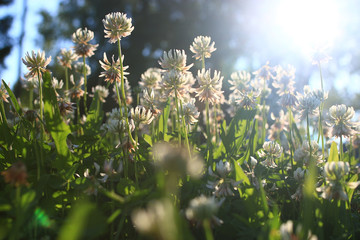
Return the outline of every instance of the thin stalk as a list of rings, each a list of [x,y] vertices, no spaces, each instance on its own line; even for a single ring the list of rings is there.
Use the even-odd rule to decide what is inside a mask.
[[[264,81],[263,90],[264,98],[262,99],[263,103],[262,114],[262,143],[266,142],[265,141],[266,135],[266,112],[265,105],[266,107],[265,95],[266,85],[266,81],[264,77]]]
[[[33,90],[35,89],[31,88],[29,91],[29,109],[33,109]]]
[[[202,64],[202,69],[205,69],[205,58],[204,53],[201,58]]]
[[[203,227],[206,239],[207,240],[213,240],[214,238],[212,233],[210,221],[209,219],[205,219],[204,221],[203,219]]]
[[[37,72],[39,84],[39,96],[40,100],[39,98],[40,108],[40,119],[41,121],[45,120],[43,118],[43,101],[42,84],[41,77],[39,69]]]
[[[290,107],[288,108],[289,116],[289,138],[290,148],[290,152],[291,158],[290,158],[292,169],[294,169],[293,156],[293,150],[292,133],[292,111]]]
[[[218,141],[217,126],[218,126],[217,117],[217,106],[219,105],[215,104],[214,105],[214,125],[215,131],[214,129],[215,137],[215,143],[219,142]]]
[[[4,106],[3,101],[1,98],[0,103],[0,107],[1,113],[0,118],[1,116],[1,121],[3,124],[7,123],[6,115]]]
[[[175,103],[177,112],[176,117],[177,117],[176,121],[176,125],[178,129],[178,138],[179,146],[181,146],[181,132],[180,117],[180,113],[178,101],[176,90],[175,91]]]
[[[342,135],[340,135],[340,161],[343,161],[343,142]]]
[[[307,133],[308,137],[309,149],[309,160],[311,164],[312,158],[312,152],[311,139],[310,135],[309,118],[309,114],[306,115],[307,125]]]
[[[324,137],[322,125],[322,114],[324,106],[324,85],[323,81],[321,65],[319,61],[318,63],[320,76],[321,82],[321,88],[323,99],[320,105],[319,110],[319,132],[320,130],[319,136],[321,136],[322,150],[322,154],[324,160],[325,158],[325,151],[324,147],[325,147],[324,141]]]
[[[137,149],[138,137],[138,130],[139,126],[140,125],[136,124],[135,131],[135,155],[134,162],[134,166],[135,182],[137,187],[138,185],[138,180],[137,167],[138,153]]]
[[[86,63],[86,58],[87,57],[83,56],[83,68],[84,84],[84,92],[85,90],[84,97],[84,110],[86,116],[87,114],[87,80]]]
[[[189,154],[191,160],[191,153],[188,137],[188,131],[186,127],[185,120],[185,119],[183,115],[183,108],[182,101],[180,101],[180,108],[182,116],[182,125],[185,135],[185,143],[187,147]]]
[[[65,90],[67,91],[69,88],[69,82],[68,69],[69,68],[65,67]]]
[[[122,117],[126,117],[128,116],[124,116],[122,110],[121,100],[119,91],[119,87],[117,83],[115,83],[116,92],[118,100],[120,115]]]
[[[206,107],[205,105],[206,111],[206,123],[207,139],[207,157],[208,163],[210,166],[212,159],[210,159],[210,154],[211,156],[210,151],[211,142],[210,125],[210,120],[209,107],[209,103],[207,99],[206,102]]]

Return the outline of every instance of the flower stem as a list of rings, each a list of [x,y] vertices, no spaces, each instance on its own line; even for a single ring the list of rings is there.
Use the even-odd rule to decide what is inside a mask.
[[[214,239],[211,229],[211,225],[209,219],[205,219],[203,222],[203,226],[205,234],[206,240],[212,240]]]
[[[291,158],[290,158],[292,169],[294,169],[293,156],[293,149],[292,132],[292,111],[290,107],[288,108],[289,116],[289,138],[290,148],[290,152]]]
[[[1,121],[3,124],[7,123],[6,115],[4,106],[3,101],[4,100],[0,99],[0,107],[1,113],[0,118],[1,116]]]
[[[322,74],[321,64],[322,63],[318,62],[320,76],[321,82],[322,100],[322,101],[319,107],[319,138],[321,135],[322,151],[322,155],[324,160],[325,158],[325,151],[324,146],[325,148],[324,141],[324,137],[322,123],[322,114],[324,106],[324,101],[325,97],[324,90],[324,86]]]
[[[86,59],[84,55],[83,57],[83,68],[84,84],[84,92],[85,90],[84,97],[84,110],[86,116],[87,114],[87,80]]]
[[[68,69],[69,68],[65,67],[65,90],[67,91],[69,88],[69,84],[68,81],[69,83]]]
[[[308,112],[306,116],[307,124],[307,133],[308,137],[309,149],[309,164],[311,164],[312,158],[312,151],[311,140],[310,133],[309,120],[309,116]]]
[[[206,123],[207,139],[207,156],[208,164],[210,165],[212,160],[211,157],[210,149],[211,145],[211,141],[210,126],[210,120],[209,107],[209,103],[207,99],[206,102],[206,107],[205,105],[206,111]]]
[[[179,146],[181,146],[181,132],[180,117],[180,113],[178,101],[177,95],[176,91],[177,92],[175,88],[175,102],[177,113],[176,117],[177,117],[176,121],[176,125],[178,130],[178,136]]]
[[[191,154],[189,142],[188,137],[188,133],[185,122],[185,119],[183,115],[183,108],[182,101],[180,101],[180,108],[182,116],[182,125],[185,135],[185,143],[187,147],[189,154],[189,155],[191,159]]]
[[[138,180],[137,167],[138,153],[137,149],[138,137],[138,131],[139,125],[137,124],[135,128],[135,152],[134,163],[134,167],[135,181],[137,187],[138,185]]]
[[[343,142],[342,135],[340,135],[340,161],[343,161]]]

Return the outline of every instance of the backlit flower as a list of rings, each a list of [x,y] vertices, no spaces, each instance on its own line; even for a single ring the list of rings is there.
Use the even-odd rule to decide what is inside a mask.
[[[62,67],[72,69],[72,63],[77,60],[79,56],[74,53],[71,49],[67,50],[65,49],[61,49],[60,54],[57,58],[61,66],[64,66]]]
[[[140,88],[145,89],[143,88],[152,89],[158,89],[159,87],[159,85],[162,79],[161,74],[161,69],[159,68],[148,68],[141,76],[139,84]]]
[[[109,38],[109,42],[111,43],[115,43],[119,40],[121,40],[121,37],[125,37],[130,35],[134,28],[132,25],[132,20],[131,18],[127,18],[126,14],[118,12],[106,14],[105,19],[102,20],[102,21],[104,25],[105,38]]]
[[[94,55],[94,51],[96,51],[98,46],[98,44],[93,45],[93,44],[88,43],[94,38],[94,32],[86,28],[84,29],[79,28],[76,31],[72,36],[72,40],[76,45],[73,47],[75,52],[78,56],[85,57],[90,57]]]
[[[142,124],[150,124],[154,118],[153,114],[151,111],[151,110],[145,108],[145,107],[142,106],[138,106],[134,108],[131,108],[130,113],[131,117],[137,125]]]
[[[45,58],[45,51],[41,52],[40,53],[40,49],[36,54],[33,50],[30,57],[30,55],[28,51],[25,55],[25,60],[23,57],[22,60],[23,62],[26,66],[29,71],[25,76],[27,78],[33,78],[39,74],[40,79],[42,79],[42,75],[46,70],[46,66],[50,63],[51,59],[51,55],[49,58]]]
[[[4,85],[1,85],[0,90],[0,100],[7,102],[9,101],[7,99],[9,96],[7,92],[7,90],[6,90]]]
[[[84,74],[84,63],[82,62],[77,62],[76,64],[75,62],[74,68],[75,72],[82,74]],[[87,64],[85,64],[85,72],[86,76],[92,75],[91,74],[91,67]]]
[[[261,163],[261,164],[267,167],[274,168],[278,166],[275,163],[275,159],[281,158],[280,157],[283,151],[282,147],[276,142],[274,141],[265,141],[263,145],[263,150],[259,150],[258,153],[259,157],[264,158],[265,156],[266,160],[262,162]]]
[[[175,97],[175,93],[177,98],[182,99],[184,95],[188,93],[191,89],[190,90],[190,85],[193,77],[191,73],[183,73],[176,70],[171,70],[164,73],[163,78],[161,83],[161,87],[162,87],[166,96],[171,96]]]
[[[196,55],[192,56],[196,59],[199,59],[203,57],[205,58],[209,58],[211,57],[211,53],[215,51],[216,49],[214,46],[215,42],[211,42],[211,37],[205,36],[199,36],[195,38],[191,46],[190,47],[190,51],[194,53]]]
[[[192,64],[186,66],[187,55],[186,55],[184,50],[180,50],[172,49],[174,50],[170,50],[167,52],[164,51],[163,55],[160,59],[159,63],[162,68],[166,70],[176,70],[182,72],[188,72],[188,70],[194,65]]]
[[[223,91],[221,91],[223,77],[219,75],[221,74],[220,72],[215,70],[214,73],[213,77],[211,77],[211,69],[207,70],[203,69],[198,71],[197,76],[196,78],[199,84],[199,88],[195,88],[196,96],[197,98],[198,96],[200,101],[207,101],[213,104],[218,103],[220,100],[223,93]]]
[[[209,175],[210,176],[216,179],[214,180],[216,181],[211,181],[209,180],[206,185],[209,189],[213,189],[214,190],[213,194],[218,197],[221,196],[232,196],[234,195],[233,190],[235,190],[236,192],[238,185],[243,181],[236,181],[230,177],[232,170],[230,163],[226,161],[225,162],[220,160],[216,165],[216,169],[214,174],[210,165],[208,169]]]
[[[197,122],[198,122],[198,118],[200,114],[200,112],[198,112],[198,110],[195,105],[195,100],[194,98],[190,99],[190,100],[183,104],[183,109],[182,116],[180,116],[184,118],[186,124],[189,125],[193,124]]]
[[[270,78],[273,78],[273,72],[274,72],[273,68],[269,66],[269,62],[266,63],[266,64],[256,71],[253,72],[253,73],[255,76],[255,78],[260,79],[262,82],[270,80]]]
[[[82,91],[82,87],[84,84],[84,78],[82,77],[75,82],[74,79],[73,75],[70,76],[70,81],[73,85],[73,87],[67,91],[66,90],[66,95],[72,97],[70,98],[76,99],[74,98],[80,99],[84,94],[85,93],[83,89]]]
[[[347,107],[346,105],[342,104],[340,105],[334,105],[330,107],[329,112],[329,118],[326,122],[328,126],[332,127],[332,135],[338,137],[342,136],[349,137],[355,134],[356,133],[355,128],[358,124],[355,123],[350,121],[353,117],[355,113],[353,107]]]
[[[207,197],[203,195],[200,196],[195,198],[190,201],[189,206],[186,210],[185,214],[188,219],[191,220],[197,221],[201,223],[205,220],[209,220],[217,225],[219,225],[223,223],[223,221],[216,217],[217,212],[223,201],[217,202],[214,197]]]
[[[114,54],[112,57],[112,62],[110,63],[106,55],[106,53],[104,53],[103,61],[99,60],[99,62],[101,66],[104,71],[98,76],[106,78],[103,80],[108,81],[110,81],[110,83],[117,82],[121,82],[121,74],[120,59],[114,60]],[[128,73],[124,71],[128,68],[128,66],[124,66],[123,69],[123,73],[124,75],[128,75]],[[124,60],[124,56],[122,56],[122,63]]]
[[[316,92],[311,91],[308,86],[305,86],[304,89],[304,93],[303,95],[299,94],[298,99],[297,108],[300,112],[301,117],[302,119],[306,118],[307,115],[314,115],[318,113],[318,109],[321,103],[321,100],[317,94],[314,93]]]
[[[256,98],[257,100],[258,95],[256,95],[253,91],[249,91],[243,92],[238,91],[236,96],[237,98],[235,99],[236,105],[240,108],[248,110],[256,109],[257,107]]]
[[[294,159],[296,162],[303,161],[305,165],[308,165],[309,164],[310,156],[310,151],[309,142],[306,140],[304,140],[302,146],[295,151],[294,154]],[[317,163],[321,163],[322,161],[322,156],[319,152],[319,146],[317,142],[315,141],[311,141],[311,158],[317,162]]]
[[[273,87],[278,89],[277,93],[280,97],[286,93],[292,93],[294,92],[294,88],[295,80],[294,82],[295,76],[295,67],[291,65],[288,65],[287,69],[285,69],[280,66],[276,66],[275,69],[276,75],[274,78]]]
[[[105,100],[108,96],[109,94],[109,90],[103,86],[99,85],[98,85],[94,87],[92,87],[92,91],[93,95],[91,96],[95,96],[95,93],[97,93],[100,101],[103,102],[105,102]]]
[[[232,85],[229,89],[233,91],[237,90],[241,92],[243,92],[249,90],[251,77],[250,73],[246,71],[239,71],[237,72],[233,72],[230,77],[232,79],[227,81]]]

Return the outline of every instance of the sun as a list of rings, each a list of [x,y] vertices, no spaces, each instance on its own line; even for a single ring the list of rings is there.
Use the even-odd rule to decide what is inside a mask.
[[[340,7],[337,5],[335,0],[280,0],[275,8],[275,21],[283,35],[285,35],[293,45],[303,51],[310,51],[310,49],[325,45],[332,45],[336,39],[340,34]]]

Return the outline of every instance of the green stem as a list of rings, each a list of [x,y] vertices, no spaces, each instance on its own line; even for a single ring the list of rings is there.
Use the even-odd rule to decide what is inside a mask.
[[[185,119],[183,115],[183,108],[182,101],[180,101],[180,108],[182,116],[182,125],[185,135],[185,143],[187,147],[189,154],[191,160],[191,153],[188,137],[188,133],[185,122]]]
[[[3,124],[7,123],[6,115],[4,106],[3,101],[4,100],[0,99],[0,103],[1,117],[1,121]]]
[[[137,187],[138,185],[138,180],[137,167],[138,153],[137,149],[138,137],[138,131],[139,125],[137,124],[135,128],[135,150],[134,165],[135,181]]]
[[[177,112],[176,117],[177,117],[176,121],[176,125],[178,130],[178,138],[179,146],[181,146],[181,132],[180,117],[180,113],[178,101],[177,95],[176,91],[177,92],[175,88],[175,103]]]
[[[210,120],[209,107],[209,103],[207,99],[206,101],[206,106],[205,104],[206,112],[206,123],[207,139],[207,156],[208,164],[210,165],[212,160],[211,157],[210,150],[211,142],[210,125]]]
[[[308,137],[309,149],[309,164],[311,164],[312,158],[312,152],[311,139],[310,135],[309,118],[309,114],[306,115],[307,123],[307,133]]]
[[[215,143],[219,142],[218,141],[217,126],[218,126],[217,117],[217,104],[214,104],[214,123],[215,131],[214,129],[215,137]]]
[[[42,84],[41,77],[39,69],[37,72],[39,85],[39,96],[40,100],[39,98],[40,108],[40,120],[43,121],[43,102],[42,98],[43,100],[42,88]]]
[[[290,152],[291,158],[290,158],[292,169],[294,169],[293,156],[293,150],[292,133],[292,111],[290,107],[288,108],[289,116],[289,138],[290,148]]]
[[[206,239],[207,240],[213,240],[214,238],[212,233],[210,221],[209,219],[205,219],[204,221],[203,219],[203,227]]]
[[[29,91],[29,109],[33,109],[33,90],[35,89],[31,88]]]
[[[67,91],[69,88],[69,86],[68,81],[69,83],[68,69],[69,68],[65,67],[65,90]]]
[[[321,88],[323,99],[320,105],[319,110],[319,129],[320,133],[319,136],[321,136],[322,150],[322,154],[324,160],[325,158],[325,151],[324,136],[322,124],[322,114],[324,106],[324,95],[325,97],[324,90],[324,85],[323,81],[321,65],[319,61],[318,63],[320,76],[321,82]]]
[[[340,135],[340,161],[343,161],[343,142],[342,135]]]
[[[84,112],[86,116],[87,114],[87,77],[86,62],[86,58],[87,57],[83,56],[83,68],[84,84],[84,89],[85,93],[84,94]]]
[[[202,69],[205,69],[205,58],[204,53],[201,58],[202,64]]]

